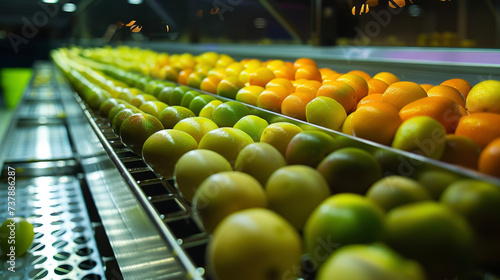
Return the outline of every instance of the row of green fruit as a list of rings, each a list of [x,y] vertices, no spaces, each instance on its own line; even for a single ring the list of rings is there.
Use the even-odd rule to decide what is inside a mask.
[[[90,68],[82,67],[64,59],[64,50],[60,50],[59,57],[55,58],[81,96],[90,106],[108,120],[125,145],[141,156],[154,171],[166,178],[173,178],[180,192],[193,206],[208,232],[214,233],[207,251],[208,270],[218,279],[295,279],[303,273],[310,273],[319,269],[317,279],[393,279],[436,279],[472,277],[480,267],[498,266],[500,245],[500,191],[498,187],[481,181],[463,179],[456,175],[435,170],[413,174],[415,179],[386,175],[385,153],[371,153],[359,148],[347,146],[322,130],[311,130],[286,122],[269,123],[266,119],[251,114],[247,107],[233,101],[203,100],[186,88],[155,81],[155,86],[135,73],[121,74],[138,77],[134,91],[147,91],[158,100],[146,100],[144,94],[127,95],[126,80],[118,81],[106,75]],[[104,88],[124,86],[116,99]],[[301,255],[307,256],[307,265],[301,265]],[[198,108],[196,115],[190,108]]]

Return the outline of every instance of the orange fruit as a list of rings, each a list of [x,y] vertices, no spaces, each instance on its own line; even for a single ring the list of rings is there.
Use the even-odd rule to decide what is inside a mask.
[[[156,132],[164,129],[162,123],[155,117],[145,113],[140,114],[135,114],[130,116],[123,121],[120,127],[120,137],[123,143],[128,147],[135,153],[142,156],[142,149],[145,142],[150,136]]]
[[[433,87],[435,86],[431,84],[420,84],[420,85],[426,92]]]
[[[362,77],[364,79],[368,82],[368,81],[372,79],[372,77],[367,73],[363,71],[359,70],[352,70],[347,73],[349,74],[355,74]]]
[[[320,68],[319,70],[321,74],[322,79],[326,78],[328,75],[337,74],[339,73],[329,68]]]
[[[216,94],[218,85],[219,84],[221,80],[219,77],[215,76],[206,76],[202,81],[199,88],[200,88],[200,90]]]
[[[440,96],[430,96],[419,99],[408,104],[401,109],[399,113],[400,116],[403,121],[416,116],[429,116],[440,122],[445,128],[448,133],[453,133],[462,115],[458,105],[448,98]]]
[[[336,81],[339,77],[343,75],[342,73],[330,73],[332,74],[328,74],[324,77],[322,77],[322,81],[323,83],[327,83],[332,81]]]
[[[225,70],[227,76],[231,76],[238,77],[239,75],[245,68],[241,62],[234,62],[227,66],[227,68]]]
[[[294,68],[297,69],[305,65],[311,65],[316,67],[317,69],[317,66],[316,62],[311,59],[307,58],[298,58],[298,59],[294,61]]]
[[[374,78],[372,79],[377,79],[383,81],[387,84],[390,85],[394,83],[399,82],[399,78],[395,75],[389,72],[381,72],[372,77]]]
[[[340,103],[333,99],[328,97],[323,96],[319,96],[310,101],[306,106],[306,118],[307,122],[321,126],[330,129],[335,130],[339,130],[347,117],[347,114],[344,108]]]
[[[177,82],[182,85],[187,85],[187,83],[189,76],[193,71],[192,69],[183,69],[185,70],[180,71],[178,75],[178,79]]]
[[[293,80],[295,76],[295,69],[291,67],[284,65],[285,66],[281,66],[274,70],[273,72],[276,78],[284,78],[289,80]]]
[[[328,97],[334,99],[340,103],[344,108],[347,114],[348,114],[354,110],[357,102],[357,97],[355,92],[353,88],[348,84],[344,82],[340,81],[336,81],[332,82],[329,82],[322,85],[317,91],[316,96],[323,96]]]
[[[356,110],[363,106],[372,102],[381,102],[382,94],[380,93],[374,93],[366,96],[357,103]]]
[[[456,89],[461,93],[464,98],[467,98],[468,94],[472,87],[469,82],[463,79],[458,78],[454,79],[450,79],[445,81],[440,84],[450,86]]]
[[[464,136],[450,134],[446,135],[445,149],[443,155],[440,160],[449,163],[476,170],[478,165],[479,158],[481,151],[480,147],[470,139]]]
[[[315,95],[308,92],[297,92],[287,96],[283,101],[281,105],[281,113],[287,116],[306,121],[306,106],[311,100],[315,98]]]
[[[322,86],[322,83],[314,80],[308,80],[302,79],[304,80],[297,80],[295,84],[295,92],[300,92],[300,91],[304,92],[308,92],[314,94],[316,94],[318,89]]]
[[[367,95],[368,95],[368,85],[366,81],[361,76],[354,74],[345,74],[336,79],[338,80],[336,81],[341,81],[346,83],[350,85],[354,90],[356,94],[357,98],[357,100],[360,100]]]
[[[273,72],[269,69],[265,67],[260,67],[256,69],[255,69],[251,72],[250,73],[249,77],[249,81],[248,81],[250,85],[255,85],[263,87],[266,87],[266,84],[270,81],[276,78]]]
[[[271,124],[266,127],[262,133],[261,137],[260,142],[267,143],[271,145],[277,149],[285,158],[286,155],[286,151],[290,141],[295,135],[303,131],[300,127],[294,124],[286,122],[277,122]]]
[[[204,73],[197,72],[193,72],[188,76],[187,83],[188,86],[193,87],[199,89],[202,81],[207,75]]]
[[[265,88],[274,87],[282,87],[286,89],[289,93],[291,93],[295,91],[295,88],[290,80],[283,78],[275,78],[267,83],[265,87]]]
[[[383,93],[384,93],[388,86],[388,84],[381,80],[377,79],[371,79],[367,81],[369,89],[368,94],[368,95],[378,93],[382,94]]]
[[[496,138],[496,139],[492,141],[484,148],[479,157],[478,170],[483,173],[489,175],[500,178],[500,138]]]
[[[281,87],[272,87],[266,89],[260,94],[256,105],[260,108],[280,113],[281,111],[281,107],[283,100],[290,94],[287,90]]]
[[[351,128],[354,136],[369,140],[386,145],[390,145],[398,128],[402,122],[398,112],[395,108],[388,104],[381,102],[372,102],[357,109],[353,114],[351,122]]]
[[[207,76],[214,76],[221,80],[227,76],[231,76],[228,74],[226,74],[226,69],[222,68],[213,68],[208,71]]]
[[[465,107],[465,100],[461,93],[459,91],[452,87],[444,85],[437,85],[439,86],[435,86],[427,91],[427,95],[430,96],[441,96],[446,97],[453,101],[457,104],[463,107]]]
[[[263,91],[265,90],[263,87],[259,86],[245,86],[238,91],[236,95],[235,100],[255,106],[257,106],[257,102],[258,98]]]
[[[235,99],[237,93],[240,89],[244,87],[244,84],[236,77],[228,77],[220,81],[217,87],[217,95],[225,97],[232,99]]]
[[[428,96],[425,91],[420,85],[413,82],[404,81],[402,82],[397,82],[390,85],[388,87],[384,93],[381,100],[393,106],[398,110],[402,108],[406,105],[414,101]]]
[[[320,82],[322,81],[321,74],[317,67],[312,65],[304,65],[302,66],[296,70],[295,75],[295,80],[304,79],[311,80],[315,80]]]
[[[159,118],[159,114],[168,106],[166,103],[159,101],[147,101],[140,106],[139,109],[144,112],[152,115],[156,117],[157,118]]]
[[[477,144],[483,149],[491,142],[495,139],[500,137],[500,114],[488,113],[477,113],[466,116],[463,116],[460,120],[455,132],[456,135],[462,135],[468,137]]]
[[[265,65],[266,67],[270,69],[270,70],[274,72],[274,71],[280,67],[285,66],[286,66],[284,61],[282,60],[270,60],[265,63]]]
[[[352,135],[353,135],[352,128],[352,118],[354,113],[352,113],[348,115],[344,121],[340,129],[341,132],[345,134]]]

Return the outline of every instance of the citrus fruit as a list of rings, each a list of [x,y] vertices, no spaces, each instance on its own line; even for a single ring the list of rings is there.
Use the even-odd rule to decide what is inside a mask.
[[[394,83],[399,82],[399,78],[393,74],[388,72],[380,72],[373,76],[373,79],[377,79],[382,81],[386,83],[388,85],[390,85]]]
[[[367,82],[373,78],[366,72],[361,70],[352,70],[346,73],[349,74],[355,74],[361,77],[367,81]]]
[[[194,114],[198,116],[201,110],[211,101],[215,100],[215,97],[211,96],[212,95],[200,94],[202,95],[195,96],[190,102],[188,107]]]
[[[386,212],[396,207],[421,201],[432,200],[431,196],[425,188],[418,182],[410,178],[394,175],[392,176],[385,177],[374,183],[366,193],[366,197],[367,197],[382,207]]]
[[[453,133],[455,130],[462,115],[458,105],[450,99],[442,96],[428,96],[430,97],[425,97],[412,102],[406,105],[400,110],[399,115],[403,121],[416,116],[428,116],[440,122],[445,128],[448,133]]]
[[[242,82],[236,77],[228,77],[226,78],[221,80],[218,85],[217,88],[217,95],[232,99],[235,99],[236,95],[239,90],[245,86],[243,82]]]
[[[299,91],[291,94],[286,97],[281,104],[281,113],[287,116],[305,121],[306,121],[306,106],[311,100],[315,98],[315,95],[308,92]]]
[[[287,164],[283,156],[276,148],[267,143],[259,142],[255,142],[247,145],[239,152],[234,165],[235,171],[240,171],[249,174],[259,181],[263,187],[266,183],[273,172]]]
[[[24,218],[9,218],[2,223],[0,227],[0,247],[4,256],[8,261],[4,262],[7,264],[12,260],[15,264],[16,257],[20,257],[24,255],[31,246],[34,238],[34,234],[33,225]]]
[[[182,195],[188,202],[192,202],[192,200],[196,191],[203,181],[211,175],[214,174],[225,171],[232,171],[232,168],[229,162],[223,157],[217,153],[209,150],[201,149],[196,149],[187,152],[179,158],[175,164],[173,175],[175,182],[175,187],[180,191]]]
[[[306,222],[303,235],[306,251],[309,255],[312,265],[316,267],[320,267],[336,249],[349,244],[362,244],[375,242],[381,240],[383,231],[384,212],[379,206],[367,198],[357,194],[337,194],[327,198],[311,213]]]
[[[427,92],[436,85],[428,84],[420,84],[421,87]]]
[[[187,79],[186,84],[191,87],[196,88],[200,88],[200,86],[203,80],[207,76],[206,73],[198,72],[192,72],[194,73],[190,73]]]
[[[472,87],[471,86],[469,82],[463,79],[455,78],[457,79],[450,79],[445,81],[440,84],[450,86],[456,89],[461,93],[464,98],[468,98],[467,97]]]
[[[308,103],[306,107],[306,117],[308,122],[330,129],[335,130],[339,130],[347,116],[347,114],[344,108],[340,103],[333,99],[328,97],[320,96],[315,98]]]
[[[213,100],[203,107],[199,113],[199,116],[202,117],[209,118],[211,119],[212,114],[216,107],[222,104],[223,104],[223,102],[219,100]]]
[[[168,106],[166,103],[159,101],[147,101],[140,106],[139,109],[145,113],[147,113],[154,116],[158,118],[160,113]]]
[[[206,149],[214,151],[220,154],[226,158],[233,166],[239,152],[247,145],[254,142],[250,136],[241,130],[229,127],[220,127],[222,128],[215,129],[209,132],[203,137],[199,143],[199,149]]]
[[[354,74],[345,74],[337,78],[337,82],[338,81],[344,82],[348,84],[354,89],[356,96],[356,100],[360,100],[368,94],[369,87],[365,79],[364,80],[361,76]]]
[[[348,114],[354,110],[356,106],[358,100],[356,94],[354,90],[351,86],[344,82],[340,81],[334,81],[323,84],[317,91],[316,96],[323,96],[328,97],[334,99],[340,103],[344,108],[347,114]]]
[[[245,105],[235,101],[228,101],[216,107],[211,115],[211,119],[220,127],[233,127],[239,120],[245,116],[250,114],[249,109]]]
[[[470,139],[466,137],[458,135],[452,135],[448,134],[446,137],[445,147],[444,152],[440,160],[448,163],[457,165],[475,170],[477,169],[480,155],[481,151],[480,147]]]
[[[331,153],[322,160],[317,167],[317,169],[325,178],[331,189],[332,193],[339,193],[348,192],[352,193],[365,194],[372,184],[379,180],[382,177],[380,165],[372,154],[358,148],[341,148]]]
[[[324,200],[330,196],[330,190],[328,184],[320,173],[315,169],[308,166],[300,165],[288,165],[280,168],[273,172],[265,185],[266,194],[268,199],[269,208],[279,214],[291,223],[297,230],[302,230],[307,219],[314,209]]]
[[[150,136],[144,143],[142,151],[142,156],[146,164],[158,174],[166,178],[171,178],[174,173],[174,168],[177,161],[182,155],[192,150],[197,149],[198,145],[195,139],[187,133],[179,130],[165,129],[157,132]]]
[[[196,191],[193,198],[193,207],[200,218],[207,232],[213,232],[218,223],[222,221],[228,215],[239,210],[250,208],[260,207],[264,208],[267,207],[267,199],[262,185],[255,179],[251,176],[245,173],[237,171],[224,171],[208,176],[201,184]]]
[[[281,111],[281,106],[284,99],[290,94],[286,88],[280,87],[270,87],[262,91],[258,98],[257,102],[257,106],[260,108],[280,113]]]
[[[266,127],[262,133],[260,141],[261,142],[267,143],[273,146],[285,157],[287,148],[289,143],[294,136],[303,131],[300,127],[291,123],[285,122],[277,122],[271,124]]]
[[[494,80],[488,80],[479,83],[472,88],[468,94],[466,101],[466,106],[467,110],[471,113],[486,112],[500,114],[500,81]]]
[[[244,66],[239,62],[233,62],[226,67],[226,74],[228,77],[231,76],[238,77],[241,72],[242,70],[243,72]]]
[[[222,221],[215,231],[207,249],[207,255],[208,271],[212,273],[214,278],[221,280],[277,280],[289,274],[292,269],[300,267],[302,248],[300,237],[294,228],[284,219],[270,210],[259,208],[237,211]]]
[[[215,129],[220,128],[211,120],[206,118],[200,117],[191,117],[180,120],[173,128],[175,130],[180,130],[185,132],[189,134],[199,143],[203,137],[207,133]]]
[[[385,225],[385,235],[384,242],[404,256],[415,260],[422,264],[427,276],[431,279],[439,279],[470,278],[469,274],[474,258],[474,239],[472,231],[465,219],[444,205],[436,202],[419,202],[394,208],[386,214]]]
[[[264,90],[264,88],[260,86],[245,86],[238,91],[236,95],[235,100],[255,106],[257,106],[257,102],[258,98],[260,95]]]
[[[290,80],[283,78],[275,78],[267,83],[265,87],[265,88],[274,87],[282,87],[286,89],[289,93],[291,93],[295,91],[295,88]]]
[[[401,124],[401,119],[396,109],[387,103],[379,102],[371,102],[357,109],[353,114],[351,121],[351,128],[354,136],[358,137],[386,145],[390,145],[398,128]]]
[[[268,82],[276,78],[275,77],[275,76],[272,70],[271,70],[266,67],[260,67],[255,69],[254,69],[250,72],[248,81],[250,85],[265,87]]]
[[[398,129],[392,143],[392,147],[398,149],[422,155],[431,158],[439,160],[442,157],[446,143],[446,130],[439,122],[428,116],[418,116],[409,119],[403,122]]]
[[[177,82],[182,85],[187,85],[188,80],[189,76],[193,73],[193,70],[188,68],[180,71],[178,75]]]
[[[486,182],[468,179],[457,181],[448,186],[440,198],[440,202],[465,218],[475,233],[478,249],[478,259],[480,263],[494,264],[498,265],[500,262],[500,257],[497,253],[500,249],[500,191],[499,187]]]
[[[319,70],[316,66],[312,65],[303,65],[296,69],[295,74],[295,80],[305,79],[309,80],[313,80],[321,82],[322,81],[321,74]]]
[[[165,129],[171,129],[181,120],[190,117],[195,117],[195,114],[190,110],[184,107],[180,106],[170,106],[166,108],[160,113],[159,118],[158,118],[163,125]]]
[[[157,98],[158,100],[163,102],[169,105],[170,105],[170,98],[173,93],[173,92],[175,89],[175,87],[165,87],[158,93]]]
[[[352,113],[348,115],[344,121],[340,129],[341,132],[348,135],[353,135],[352,126],[352,121],[353,113]]]
[[[338,148],[338,144],[334,138],[324,132],[318,131],[310,130],[308,131],[303,131],[295,135],[290,141],[287,147],[286,154],[286,161],[290,164],[295,164],[306,165],[315,168],[321,161],[324,158],[329,154]]]
[[[361,279],[382,280],[393,279],[422,280],[426,279],[425,273],[420,265],[416,262],[403,257],[385,245],[378,243],[373,245],[358,244],[348,245],[341,248],[332,254],[319,270],[316,279],[319,280],[328,280],[332,279],[341,280]]]
[[[158,99],[154,96],[149,94],[140,94],[135,96],[131,99],[130,104],[138,108],[140,108],[141,105],[148,101],[155,101]]]
[[[107,117],[107,114],[108,116],[110,110],[120,103],[119,99],[111,98],[109,98],[104,101],[101,104],[99,108],[99,115],[103,117]]]
[[[144,142],[153,134],[158,131],[164,129],[162,123],[155,117],[151,115],[143,113],[138,114],[134,114],[126,118],[122,123],[120,127],[119,134],[122,142],[128,147],[136,154],[141,155]]]
[[[201,89],[200,90],[216,94],[218,85],[222,79],[218,77],[213,75],[209,75],[203,79],[199,87]]]
[[[492,176],[500,178],[500,138],[496,138],[496,139],[492,141],[481,151],[478,163],[478,170],[483,173]]]
[[[295,76],[295,69],[291,67],[284,65],[285,66],[281,66],[274,70],[273,73],[274,74],[276,78],[284,78],[288,80],[293,80]]]
[[[316,95],[316,94],[318,90],[322,85],[322,83],[318,81],[301,79],[301,80],[292,81],[292,85],[293,84],[295,88],[295,92],[307,92]]]
[[[181,104],[182,99],[185,93],[191,90],[191,88],[184,86],[177,86],[179,87],[175,87],[173,91],[170,93],[169,97],[169,101],[167,102],[164,100],[162,100],[168,104],[168,105],[172,106],[176,106]]]
[[[389,85],[383,94],[381,101],[389,104],[393,106],[398,110],[402,108],[406,105],[414,101],[428,96],[425,91],[420,85],[413,82],[403,81],[405,82],[397,82]]]
[[[466,103],[465,104],[465,99],[460,92],[456,89],[450,86],[442,85],[437,85],[439,86],[435,86],[427,91],[427,95],[430,96],[439,96],[448,98],[460,106],[465,107]]]
[[[201,93],[197,91],[190,90],[190,91],[185,92],[181,100],[180,106],[187,108],[189,108],[190,103],[195,97],[200,95]]]
[[[248,135],[252,137],[255,143],[256,142],[260,141],[261,136],[264,130],[269,124],[266,120],[257,116],[253,115],[248,115],[243,117],[236,122],[233,127],[241,130],[248,134]]]
[[[111,122],[111,124],[112,128],[115,133],[115,134],[120,135],[120,129],[121,125],[125,119],[134,114],[142,114],[144,113],[136,109],[132,109],[126,108],[116,114],[116,115]]]
[[[317,69],[317,65],[315,61],[309,58],[299,58],[295,60],[293,65],[295,69],[297,69],[303,66],[308,65],[315,66]]]
[[[380,93],[373,93],[366,96],[358,102],[355,109],[357,110],[359,108],[367,104],[374,102],[381,102],[382,94]]]
[[[373,94],[383,94],[387,88],[388,86],[388,84],[381,80],[371,78],[373,79],[368,80],[367,82],[369,90],[368,91],[368,95]]]
[[[113,119],[121,110],[126,109],[133,109],[137,110],[137,108],[136,107],[129,104],[124,103],[120,103],[112,108],[109,112],[107,116],[108,121],[111,125],[111,123]]]
[[[415,171],[412,175],[419,183],[426,188],[431,195],[433,199],[438,199],[446,188],[452,183],[462,178],[454,172],[433,168]]]
[[[481,149],[485,148],[489,143],[495,139],[500,137],[500,126],[498,125],[500,122],[500,114],[490,113],[475,113],[467,116],[463,116],[460,120],[455,132],[456,135],[461,135],[469,138],[473,141],[480,146]]]

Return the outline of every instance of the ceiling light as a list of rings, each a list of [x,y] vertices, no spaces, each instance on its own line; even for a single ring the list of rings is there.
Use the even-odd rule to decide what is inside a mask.
[[[130,4],[139,5],[137,4],[142,4],[143,1],[141,0],[128,0],[128,3]]]
[[[56,3],[60,0],[42,0],[42,2],[52,4]]]
[[[74,3],[66,3],[62,6],[62,10],[65,12],[75,12],[77,7]]]

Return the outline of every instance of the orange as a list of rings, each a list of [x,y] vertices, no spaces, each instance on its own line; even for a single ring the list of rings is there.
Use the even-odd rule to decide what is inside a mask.
[[[401,109],[399,113],[400,116],[403,121],[416,116],[428,116],[433,118],[443,125],[448,133],[453,133],[462,115],[458,105],[448,98],[439,96],[432,96],[419,99],[408,104]]]
[[[234,77],[228,77],[220,81],[217,87],[217,93],[218,95],[232,99],[235,99],[237,93],[240,89],[244,87],[244,85],[238,78]]]
[[[491,142],[495,139],[500,137],[500,114],[488,113],[477,113],[466,116],[463,116],[460,121],[456,129],[455,134],[464,136],[468,137],[477,144],[483,149]]]
[[[296,92],[286,97],[283,101],[281,105],[281,113],[287,116],[295,118],[306,121],[306,106],[311,100],[315,98],[315,95],[307,92]]]
[[[329,82],[322,85],[317,91],[316,96],[323,96],[328,97],[334,99],[340,103],[344,108],[347,114],[348,114],[354,110],[357,102],[357,97],[355,92],[353,88],[348,84],[344,82],[340,81],[336,81],[332,82]]]
[[[257,102],[258,98],[263,91],[265,90],[263,87],[259,86],[247,86],[242,88],[238,91],[236,95],[235,100],[255,106],[257,106]]]
[[[354,114],[355,113],[352,113],[348,115],[344,121],[340,129],[341,132],[345,134],[352,135],[353,135],[351,123],[352,123],[352,118]]]
[[[328,75],[337,74],[339,73],[329,68],[320,68],[319,70],[321,74],[322,80],[328,76]]]
[[[178,79],[177,82],[182,85],[187,85],[187,83],[189,76],[193,71],[192,69],[183,69],[185,70],[180,71],[178,75]]]
[[[255,85],[263,87],[265,87],[267,83],[273,79],[275,79],[275,76],[273,72],[269,69],[265,67],[260,67],[256,69],[254,69],[251,73],[250,71],[249,80],[250,85]]]
[[[382,94],[387,88],[388,86],[388,84],[381,80],[377,79],[371,79],[367,81],[369,89],[368,94],[368,95],[378,93]]]
[[[145,142],[148,138],[156,132],[164,129],[164,127],[160,121],[155,117],[151,115],[144,113],[140,113],[138,114],[134,114],[125,119],[122,123],[120,127],[120,138],[124,144],[128,147],[135,153],[142,156],[142,149]]]
[[[434,87],[434,85],[430,84],[420,84],[420,85],[426,92],[430,91],[428,90]]]
[[[402,108],[406,105],[414,101],[428,96],[425,91],[420,85],[413,82],[404,81],[394,83],[388,86],[382,97],[382,101],[389,104],[393,106],[398,110]]]
[[[267,143],[271,145],[277,149],[285,158],[286,156],[286,151],[289,144],[292,138],[299,133],[303,131],[300,127],[294,124],[287,122],[277,122],[269,125],[265,128],[261,135],[260,142]]]
[[[352,131],[354,136],[369,140],[386,145],[390,145],[398,128],[402,122],[399,115],[398,111],[390,105],[382,102],[372,102],[361,107],[353,113],[351,124]]]
[[[260,108],[280,113],[281,111],[281,107],[283,100],[290,94],[287,90],[281,87],[272,87],[266,89],[260,94],[256,105]]]
[[[265,87],[267,88],[272,87],[282,87],[286,89],[289,93],[291,93],[295,91],[295,88],[290,80],[283,78],[275,78],[267,83]]]
[[[277,68],[278,69],[283,66],[286,66],[284,61],[282,60],[270,60],[265,63],[265,66],[269,69],[274,72]]]
[[[307,80],[303,79],[305,80],[297,80],[295,84],[295,92],[299,92],[301,91],[308,92],[314,94],[316,94],[318,90],[322,85],[323,84],[319,82],[314,80]]]
[[[399,82],[399,78],[395,75],[391,73],[387,72],[381,72],[372,77],[374,78],[372,79],[377,79],[383,81],[389,85],[394,83]]]
[[[445,81],[440,84],[450,86],[456,89],[461,93],[464,98],[467,98],[468,94],[472,87],[471,86],[469,82],[463,79],[455,78],[457,79],[450,79]]]
[[[330,73],[332,74],[328,74],[324,77],[322,77],[322,82],[325,83],[333,81],[336,81],[339,77],[343,75],[342,73]]]
[[[446,97],[453,101],[457,104],[463,107],[465,107],[465,100],[461,93],[459,91],[452,87],[444,85],[438,85],[428,90],[427,93],[428,96],[441,96]]]
[[[367,95],[368,95],[368,85],[366,81],[361,76],[354,74],[345,74],[336,79],[338,80],[336,81],[341,81],[346,83],[350,85],[354,90],[356,94],[357,98],[357,100],[360,100]]]
[[[322,81],[321,74],[317,67],[312,65],[304,65],[302,66],[296,70],[295,75],[295,79],[297,80],[302,79],[315,80],[320,82]]]
[[[317,65],[316,62],[311,59],[307,58],[297,58],[299,59],[295,60],[294,65],[293,63],[295,69],[297,69],[305,65],[311,65],[316,67],[317,69]]]
[[[470,139],[464,136],[449,134],[446,136],[445,149],[443,155],[440,160],[448,163],[453,164],[472,169],[477,169],[479,159],[481,151],[480,147]]]
[[[255,69],[259,67],[263,66],[261,61],[257,59],[245,59],[240,61],[240,63],[242,63],[246,69]]]
[[[225,70],[227,76],[231,76],[238,77],[239,75],[245,68],[241,62],[234,62],[227,66],[227,68]]]
[[[381,102],[382,94],[380,93],[373,93],[375,94],[370,94],[366,96],[361,100],[357,103],[356,110],[360,108],[362,106],[368,104],[372,102]]]
[[[208,76],[204,78],[200,85],[200,90],[216,94],[217,90],[217,87],[221,80],[219,77],[215,76]]]
[[[364,79],[368,82],[368,81],[372,79],[372,77],[367,73],[363,71],[359,70],[352,70],[347,73],[349,74],[355,74],[362,77]]]
[[[483,173],[496,177],[500,178],[500,138],[496,138],[496,139],[492,141],[484,148],[479,157],[478,170]]]
[[[273,71],[274,74],[276,78],[284,78],[289,80],[293,80],[295,76],[295,69],[291,67],[285,65],[280,67],[279,67]]]
[[[221,80],[227,76],[231,76],[228,74],[226,74],[226,69],[224,68],[213,68],[208,71],[207,76],[215,76],[219,78],[219,80]]]

